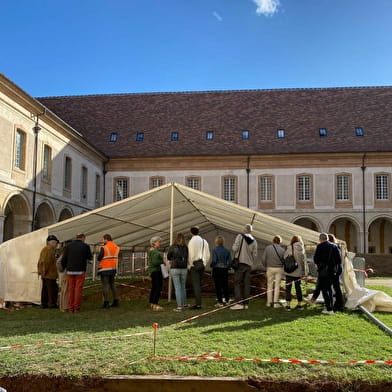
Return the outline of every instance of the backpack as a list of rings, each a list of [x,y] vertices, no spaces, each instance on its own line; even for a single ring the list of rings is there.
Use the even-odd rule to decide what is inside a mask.
[[[298,267],[298,264],[296,260],[295,261],[293,245],[291,245],[292,247],[292,254],[287,256],[288,257],[284,258],[282,262],[284,271],[287,273],[291,273],[295,271]]]

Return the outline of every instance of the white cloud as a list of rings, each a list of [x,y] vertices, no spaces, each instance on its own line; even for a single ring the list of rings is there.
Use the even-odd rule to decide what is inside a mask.
[[[214,10],[213,15],[219,22],[222,22],[223,20],[223,18],[215,11]]]
[[[260,15],[268,16],[272,16],[275,12],[276,13],[280,5],[280,0],[253,0],[253,1],[257,6],[256,13]]]

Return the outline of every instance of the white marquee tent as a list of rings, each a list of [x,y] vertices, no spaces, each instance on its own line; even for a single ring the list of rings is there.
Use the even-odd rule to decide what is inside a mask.
[[[319,233],[281,220],[175,183],[171,183],[69,219],[10,240],[0,244],[0,299],[7,301],[15,301],[36,302],[40,300],[40,280],[36,272],[37,260],[49,234],[55,234],[61,242],[75,238],[76,234],[81,232],[85,234],[90,245],[98,245],[103,235],[108,232],[119,246],[138,248],[148,246],[150,237],[157,235],[162,236],[162,246],[168,246],[176,232],[188,233],[191,225],[198,225],[202,236],[212,245],[214,237],[222,233],[227,239],[227,246],[231,243],[236,233],[240,232],[247,223],[252,223],[253,233],[261,250],[277,234],[281,235],[284,243],[288,244],[293,235],[301,235],[307,249],[311,249],[318,244]],[[345,243],[341,242],[343,249],[345,249]]]

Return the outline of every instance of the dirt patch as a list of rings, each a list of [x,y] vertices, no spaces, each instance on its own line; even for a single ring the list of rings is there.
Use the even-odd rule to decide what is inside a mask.
[[[41,392],[45,391],[68,392],[148,392],[152,390],[158,391],[187,392],[203,389],[204,392],[217,391],[235,391],[239,392],[246,391],[283,392],[383,392],[392,390],[392,382],[387,382],[372,384],[360,381],[351,384],[320,380],[293,382],[286,382],[268,381],[256,378],[246,380],[242,379],[179,377],[162,376],[156,377],[125,377],[95,378],[85,377],[81,378],[20,376],[0,378],[0,385],[9,392]]]

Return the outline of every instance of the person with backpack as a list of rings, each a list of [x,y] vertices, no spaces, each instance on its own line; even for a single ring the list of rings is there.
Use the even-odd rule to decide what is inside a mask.
[[[292,284],[294,283],[296,294],[297,300],[297,304],[295,309],[299,310],[303,310],[302,302],[303,300],[303,296],[301,286],[301,279],[305,274],[305,267],[306,257],[304,245],[301,236],[297,235],[294,235],[291,240],[289,245],[286,250],[284,255],[284,259],[290,256],[294,256],[294,258],[298,266],[294,271],[290,272],[286,272],[286,302],[285,311],[291,311],[291,301],[292,297],[291,293],[292,289]]]
[[[233,310],[248,309],[248,298],[250,295],[251,270],[256,260],[257,254],[257,241],[252,235],[252,224],[246,224],[242,233],[238,234],[233,244],[232,249],[233,253],[239,260],[239,264],[234,273],[234,284],[235,304],[229,309]]]
[[[170,270],[170,274],[172,279],[175,291],[177,306],[173,311],[180,312],[187,307],[186,282],[187,277],[188,253],[188,248],[186,244],[185,237],[182,233],[177,233],[176,238],[173,245],[170,246],[168,250],[167,257],[171,266]]]

